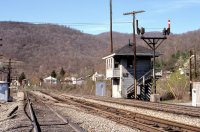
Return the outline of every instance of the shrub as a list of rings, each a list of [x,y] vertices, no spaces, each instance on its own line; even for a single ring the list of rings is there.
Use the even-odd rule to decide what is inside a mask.
[[[183,75],[181,75],[179,71],[177,71],[169,75],[169,77],[167,77],[164,79],[158,81],[159,93],[160,93],[162,98],[162,95],[164,99],[164,97],[166,98],[169,94],[170,96],[169,95],[170,99],[172,94],[174,98],[178,100],[183,99],[183,98],[188,96],[188,94],[187,94],[189,90],[189,81],[187,76]]]

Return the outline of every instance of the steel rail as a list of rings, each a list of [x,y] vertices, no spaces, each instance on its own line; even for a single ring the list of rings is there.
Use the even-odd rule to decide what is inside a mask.
[[[195,117],[200,117],[200,108],[188,106],[178,105],[174,104],[158,103],[148,102],[135,100],[121,99],[116,99],[105,97],[86,96],[84,96],[74,95],[78,97],[83,97],[87,99],[91,99],[95,100],[100,101],[111,103],[122,104],[120,105],[125,105],[133,107],[137,107],[141,108],[154,110],[167,112],[175,114],[179,114],[184,115]],[[65,97],[65,94],[61,94],[64,95]]]
[[[41,129],[36,117],[34,110],[32,106],[32,103],[31,103],[27,92],[24,93],[26,93],[27,103],[29,107],[30,115],[33,126],[33,128],[34,132],[41,132]]]
[[[44,104],[44,105],[49,109],[59,118],[65,123],[69,125],[75,132],[86,132],[86,130],[85,130],[78,125],[72,122],[60,114],[55,110],[48,105],[47,106],[47,102],[46,104],[43,98],[40,98],[40,103]],[[33,96],[36,98],[36,95],[34,94],[30,94]]]
[[[168,120],[158,118],[137,113],[132,112],[127,110],[119,109],[112,107],[111,107],[104,105],[99,104],[92,102],[86,101],[84,98],[82,99],[76,97],[64,95],[63,94],[58,96],[59,95],[53,95],[48,93],[44,93],[44,94],[49,95],[55,99],[59,101],[62,101],[62,103],[66,103],[70,101],[73,101],[77,107],[79,107],[91,109],[99,109],[95,111],[104,111],[120,116],[115,118],[119,118],[121,117],[136,121],[140,122],[141,123],[145,123],[152,126],[152,125],[156,127],[160,127],[159,130],[164,129],[162,130],[173,131],[183,131],[196,132],[200,131],[200,128],[198,127],[180,123]],[[108,116],[110,117],[114,116],[113,114],[112,116]],[[146,130],[145,128],[145,131],[148,131],[148,129]],[[136,127],[138,127],[137,125]],[[139,128],[140,130],[140,127]]]
[[[104,110],[108,111],[112,113],[117,113],[117,115],[120,115],[124,117],[125,118],[130,118],[134,120],[134,121],[138,121],[140,123],[144,123],[150,125],[152,125],[156,127],[162,128],[163,130],[172,131],[182,131],[199,132],[200,130],[200,128],[198,127],[189,125],[176,122],[168,120],[157,118],[152,116],[148,116],[143,114],[136,113],[129,111],[115,108],[106,106],[105,105],[97,104],[96,104],[92,102],[88,102],[84,100],[74,98],[70,97],[66,98],[69,100],[69,99],[74,101],[78,103],[80,104],[78,105],[92,106],[93,108],[97,108],[103,110],[104,112]]]
[[[61,115],[52,108],[45,103],[43,102],[46,106],[47,107],[56,115],[64,122],[69,125],[72,127],[70,128],[72,128],[77,132],[87,132],[84,130],[76,124],[70,121]]]

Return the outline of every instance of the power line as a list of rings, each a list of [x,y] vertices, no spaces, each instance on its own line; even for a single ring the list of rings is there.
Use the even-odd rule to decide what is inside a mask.
[[[42,22],[30,22],[28,23],[37,24],[45,24],[58,25],[73,26],[108,26],[111,24],[109,23],[92,23],[88,22],[82,23],[73,23],[75,22],[69,23],[56,23]],[[112,23],[115,24],[132,24],[132,22],[120,21],[122,22],[118,21],[120,22],[117,21]]]

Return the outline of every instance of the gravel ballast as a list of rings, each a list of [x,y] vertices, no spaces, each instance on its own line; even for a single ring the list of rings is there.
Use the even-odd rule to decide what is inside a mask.
[[[140,130],[133,129],[129,127],[122,125],[119,124],[115,122],[109,120],[102,117],[97,116],[90,114],[82,112],[81,111],[81,110],[73,106],[64,104],[57,104],[57,106],[53,108],[55,109],[61,113],[65,116],[67,117],[73,122],[77,124],[89,132],[137,132]]]
[[[0,131],[7,131],[11,132],[20,131],[24,131],[31,130],[32,127],[31,122],[28,118],[24,112],[24,101],[19,101],[15,102],[9,102],[3,105],[0,111],[0,115],[1,119],[0,124]],[[18,108],[15,112],[10,115],[11,113],[17,106]]]
[[[76,123],[77,124],[84,129],[89,132],[138,132],[139,130],[128,127],[109,120],[102,117],[87,113],[84,112],[80,109],[72,105],[69,105],[61,103],[54,103],[57,101],[51,97],[42,93],[37,91],[33,91],[32,93],[36,94],[43,98],[45,98],[51,100],[51,105],[53,108],[54,109],[62,115],[64,116],[72,122]]]
[[[100,101],[89,99],[88,99],[81,97],[77,97],[69,95],[67,95],[67,96],[85,100],[91,102],[101,104],[101,105],[112,106],[112,107],[126,110],[138,113],[147,115],[152,116],[159,118],[168,120],[177,122],[190,125],[200,127],[200,119],[195,117],[192,117],[184,115],[179,115],[171,113],[164,112],[160,111],[157,111],[146,109],[135,107],[129,106],[113,103],[111,103]]]

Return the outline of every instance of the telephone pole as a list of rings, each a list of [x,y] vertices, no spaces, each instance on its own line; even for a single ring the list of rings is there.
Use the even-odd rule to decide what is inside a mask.
[[[2,38],[0,38],[0,41],[2,41]],[[1,47],[3,45],[1,44],[0,44]]]
[[[0,38],[0,41],[2,41],[2,38]],[[3,46],[3,44],[0,44],[0,46]]]
[[[113,40],[112,27],[112,0],[110,0],[110,42],[111,46],[110,44],[111,51],[111,55],[113,52]]]
[[[196,50],[194,48],[194,63],[195,75],[195,80],[197,77],[197,65],[196,58],[197,60],[196,55]]]
[[[193,54],[191,49],[190,51],[189,54],[190,52],[189,65],[189,73],[190,85],[189,83],[190,89],[190,98],[192,98],[192,56]]]
[[[8,72],[7,79],[8,85],[10,88],[11,78],[11,74],[12,68],[11,63],[11,59],[9,59],[8,66]]]
[[[10,58],[8,62],[3,62],[8,64],[5,66],[7,66],[6,68],[6,72],[5,72],[7,75],[7,79],[6,79],[9,87],[12,80],[11,76],[13,68],[12,65],[12,63],[15,63],[11,61],[11,60]]]
[[[133,45],[134,59],[133,63],[134,67],[134,92],[135,90],[134,95],[135,99],[137,99],[137,83],[136,68],[136,42],[135,27],[135,15],[138,13],[142,13],[146,11],[141,10],[143,11],[134,11],[126,13],[123,14],[126,15],[132,15],[133,17]]]

